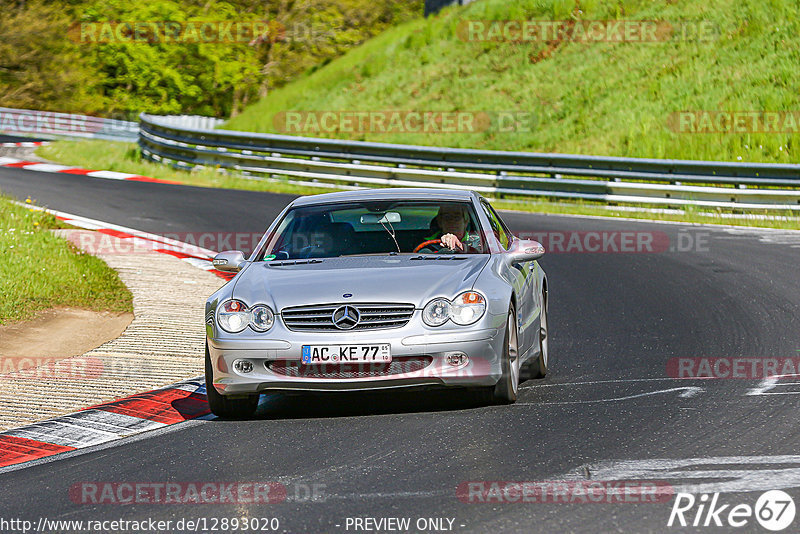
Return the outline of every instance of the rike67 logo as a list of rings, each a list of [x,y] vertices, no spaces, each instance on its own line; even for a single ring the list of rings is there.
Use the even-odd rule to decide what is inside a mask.
[[[702,494],[698,497],[689,493],[678,493],[674,502],[667,526],[719,527],[724,526],[739,528],[752,524],[753,518],[762,527],[771,531],[782,531],[791,525],[795,519],[796,509],[792,497],[782,490],[771,490],[762,494],[756,501],[754,506],[744,503],[734,504],[720,502],[720,493],[708,494]]]

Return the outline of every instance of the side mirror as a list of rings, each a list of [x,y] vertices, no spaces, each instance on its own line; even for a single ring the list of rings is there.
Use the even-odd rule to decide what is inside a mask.
[[[236,250],[232,250],[228,251],[224,251],[219,253],[213,258],[212,263],[213,267],[220,271],[231,272],[238,272],[246,261],[243,252]]]
[[[536,241],[530,240],[515,239],[507,253],[511,264],[517,264],[536,260],[540,258],[545,254],[545,250],[542,244]]]

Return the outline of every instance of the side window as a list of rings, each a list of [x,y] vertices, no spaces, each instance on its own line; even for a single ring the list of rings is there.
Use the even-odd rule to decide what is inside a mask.
[[[487,204],[489,209],[494,215],[497,220],[507,235],[510,243],[514,240],[514,236],[506,224],[492,206]]]
[[[503,248],[507,250],[509,248],[510,240],[510,235],[505,226],[488,203],[481,201],[481,205],[489,220],[493,231],[498,240],[501,244]]]

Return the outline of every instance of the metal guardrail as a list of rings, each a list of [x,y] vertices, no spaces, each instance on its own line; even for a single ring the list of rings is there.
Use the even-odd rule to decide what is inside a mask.
[[[225,122],[225,120],[212,117],[193,115],[171,115],[167,116],[159,116],[159,121],[164,124],[186,129],[213,129]]]
[[[144,158],[186,168],[209,167],[235,170],[246,174],[288,177],[292,182],[322,186],[335,184],[339,187],[394,186],[422,186],[474,190],[490,195],[592,200],[609,203],[673,206],[698,206],[743,209],[800,210],[800,165],[646,159],[460,149],[312,138],[220,130],[186,128],[174,125],[157,116],[141,114],[139,143]]]
[[[103,118],[83,115],[0,107],[0,132],[34,136],[42,138],[69,137],[89,138],[122,141],[134,141],[138,138],[139,126],[137,122]]]
[[[425,0],[424,7],[424,16],[426,17],[430,15],[438,13],[443,8],[453,4],[464,5],[471,3],[476,0]]]
[[[74,114],[0,107],[0,132],[43,138],[72,137],[134,142],[139,138],[139,122],[129,121]],[[216,118],[200,116],[181,115],[179,116],[163,116],[159,119],[165,123],[184,128],[212,129],[225,121]]]

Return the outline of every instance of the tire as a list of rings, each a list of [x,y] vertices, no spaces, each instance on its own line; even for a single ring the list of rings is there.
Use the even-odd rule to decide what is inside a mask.
[[[511,404],[516,402],[519,387],[520,375],[520,366],[518,348],[518,336],[515,310],[512,303],[509,308],[506,326],[503,357],[501,362],[502,372],[501,378],[492,390],[492,401],[496,404]]]
[[[527,380],[528,378],[537,379],[544,378],[548,372],[549,360],[549,325],[546,299],[543,294],[541,304],[541,318],[539,336],[539,354],[537,358],[527,361],[523,370],[523,375]]]
[[[220,394],[213,385],[213,369],[207,344],[205,352],[205,377],[207,396],[209,406],[212,413],[220,418],[231,419],[244,419],[251,418],[255,413],[258,406],[260,395],[257,394],[234,398],[227,397]]]

